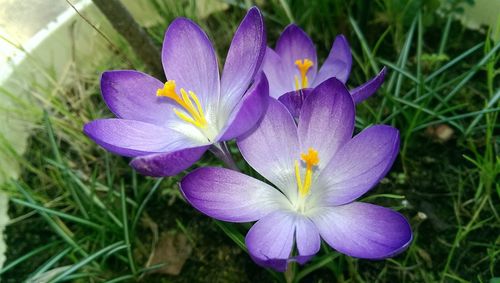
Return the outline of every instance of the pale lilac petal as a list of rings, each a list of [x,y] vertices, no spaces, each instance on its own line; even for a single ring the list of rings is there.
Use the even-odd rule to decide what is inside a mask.
[[[260,174],[276,186],[291,199],[294,199],[297,194],[296,182],[294,172],[294,161],[300,157],[299,146],[296,127],[294,120],[286,108],[279,102],[272,98],[269,98],[269,104],[267,110],[258,126],[253,130],[238,139],[237,143],[241,153],[246,161]]]
[[[158,125],[163,125],[167,119],[172,118],[171,102],[166,98],[161,98],[156,96],[157,89],[162,88],[164,84],[155,78],[141,72],[130,70],[116,70],[114,71],[107,71],[102,74],[101,79],[101,90],[103,98],[109,109],[119,118],[135,120]]]
[[[370,259],[381,259],[394,256],[407,248],[411,242],[412,238],[411,228],[408,222],[403,215],[392,210],[382,207],[366,203],[355,202],[346,205],[317,209],[311,218],[317,227],[322,238],[334,249],[344,254],[354,257]]]
[[[185,170],[198,161],[207,150],[209,146],[208,145],[193,147],[193,144],[186,144],[185,147],[173,151],[136,157],[129,163],[135,170],[144,175],[155,177],[174,176]]]
[[[375,93],[380,87],[384,81],[384,80],[386,73],[386,67],[384,67],[378,74],[367,82],[361,85],[350,91],[354,101],[356,104],[361,102],[369,97]]]
[[[293,80],[296,70],[291,68],[285,68],[279,55],[275,51],[268,47],[267,47],[263,63],[262,71],[265,73],[269,81],[269,93],[271,97],[277,99],[281,96],[287,92],[294,90],[294,84]]]
[[[162,61],[165,73],[168,80],[175,80],[178,89],[183,88],[187,91],[193,91],[199,97],[201,104],[207,115],[212,115],[219,99],[219,76],[218,65],[215,52],[206,34],[202,31],[200,27],[190,20],[183,18],[176,18],[170,25],[165,35],[162,52]]]
[[[331,161],[324,169],[318,179],[318,184],[321,188],[321,193],[316,197],[328,205],[341,205],[352,201],[358,198],[377,184],[386,174],[390,169],[399,151],[399,131],[391,126],[377,125],[366,129],[356,136],[342,147],[335,155]]]
[[[295,226],[296,214],[279,210],[264,217],[254,224],[246,236],[245,242],[252,259],[258,264],[264,267],[269,267],[281,272],[285,272],[290,257],[294,242]]]
[[[186,199],[190,204],[203,213],[213,218],[224,221],[233,222],[248,222],[255,221],[278,209],[288,202],[283,194],[268,184],[246,175],[229,169],[213,167],[206,167],[197,169],[186,176],[181,182],[181,190]]]
[[[173,150],[174,149],[182,148],[187,143],[195,143],[182,134],[167,128],[139,121],[120,119],[101,119],[87,123],[84,127],[84,133],[105,149],[116,154],[130,157]]]
[[[288,262],[292,261],[296,261],[303,265],[309,260],[319,251],[321,242],[319,232],[315,225],[310,219],[291,211],[281,210],[277,210],[259,220],[250,230],[247,235],[245,241],[252,259],[261,266],[269,267],[281,272],[286,270]],[[298,256],[292,256],[293,243],[297,244]]]
[[[296,224],[296,233],[295,231],[296,244],[298,252],[298,256],[293,257],[302,265],[308,261],[319,251],[321,243],[319,232],[314,223],[310,219],[303,217],[297,217]]]
[[[222,136],[216,140],[224,141],[236,138],[244,134],[256,126],[262,116],[265,112],[269,101],[268,82],[264,74],[260,74],[255,82],[236,106],[228,118],[220,119],[223,121],[227,121],[225,128],[221,131]]]
[[[258,8],[255,7],[250,9],[238,28],[233,38],[225,63],[221,81],[221,103],[222,111],[229,111],[234,108],[247,89],[260,67],[265,53],[266,43],[266,38],[262,16]]]
[[[344,145],[352,136],[354,125],[354,119],[355,115],[354,104],[348,91],[340,81],[334,78],[331,78],[315,88],[304,102],[299,119],[298,130],[298,135],[300,140],[301,152],[307,152],[310,147],[318,151],[320,160],[319,167],[321,169],[327,164],[340,147]]]
[[[293,91],[286,93],[278,98],[279,101],[283,104],[284,104],[294,118],[298,118],[304,101],[312,91],[314,89],[307,88],[306,89],[302,89],[298,91]]]
[[[352,62],[352,56],[349,44],[347,40],[342,34],[336,37],[331,49],[329,55],[323,64],[318,73],[314,81],[313,87],[320,84],[324,81],[332,77],[334,77],[341,81],[341,82],[346,83],[348,79],[351,70]]]
[[[283,73],[288,74],[292,73],[300,78],[300,74],[295,63],[296,60],[300,60],[307,59],[311,60],[314,64],[307,74],[308,80],[312,83],[315,79],[318,67],[316,51],[314,44],[308,35],[300,28],[296,24],[291,24],[285,28],[277,42],[275,52],[280,55],[284,69]],[[290,88],[288,91],[294,90],[295,81],[293,76],[289,79]]]

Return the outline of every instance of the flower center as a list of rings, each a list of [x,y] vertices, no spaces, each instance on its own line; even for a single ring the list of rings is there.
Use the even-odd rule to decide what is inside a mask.
[[[295,172],[298,189],[300,197],[304,198],[303,197],[307,196],[310,190],[311,186],[313,170],[313,167],[318,165],[319,161],[319,156],[317,151],[313,148],[309,148],[307,153],[301,153],[301,159],[306,165],[306,170],[303,183],[301,177],[299,160],[295,160]]]
[[[202,107],[198,98],[195,93],[191,91],[187,92],[182,88],[180,90],[181,96],[175,91],[176,85],[174,80],[170,80],[165,83],[163,89],[158,89],[156,95],[160,97],[167,97],[171,99],[181,106],[183,110],[187,112],[188,114],[179,110],[176,108],[172,109],[178,117],[186,122],[190,123],[197,127],[201,129],[206,128],[208,124],[205,118]]]
[[[301,84],[299,86],[299,80],[298,76],[295,76],[295,86],[296,90],[309,87],[308,86],[308,79],[306,75],[310,68],[314,65],[312,61],[306,58],[301,60],[299,59],[295,61],[295,65],[296,65],[300,73],[301,78],[300,79]]]

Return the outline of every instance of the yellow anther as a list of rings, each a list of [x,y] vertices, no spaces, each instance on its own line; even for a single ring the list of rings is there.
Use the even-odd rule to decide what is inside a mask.
[[[295,64],[299,70],[301,78],[301,86],[299,89],[299,79],[296,75],[295,77],[295,84],[297,91],[301,88],[307,88],[309,84],[308,82],[307,73],[312,66],[314,65],[312,61],[306,58],[306,59],[301,60],[299,59],[295,61]]]
[[[295,162],[295,171],[296,179],[300,196],[304,197],[309,193],[312,181],[313,167],[319,163],[319,156],[317,151],[312,148],[309,148],[307,153],[302,153],[301,156],[302,161],[306,164],[306,171],[303,183],[300,174],[300,168],[298,159]]]
[[[309,148],[307,153],[302,153],[301,155],[301,159],[305,162],[307,167],[311,167],[317,165],[319,162],[319,157],[318,153],[315,149],[311,148]]]
[[[158,89],[156,94],[157,96],[166,97],[171,99],[181,106],[189,115],[174,108],[173,111],[179,118],[200,128],[205,128],[208,124],[205,118],[200,101],[199,100],[195,93],[191,91],[187,92],[182,88],[180,88],[181,96],[175,91],[176,87],[175,81],[171,80],[165,83],[163,89]]]
[[[199,100],[195,93],[191,91],[189,91],[189,94],[194,101],[197,107],[198,113],[203,117],[204,117],[204,113]]]

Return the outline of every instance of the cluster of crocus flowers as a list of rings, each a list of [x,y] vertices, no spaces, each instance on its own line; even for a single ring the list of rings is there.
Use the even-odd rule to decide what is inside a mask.
[[[300,114],[297,126],[290,112],[280,103],[271,99],[268,109],[257,129],[238,140],[238,147],[244,158],[253,168],[272,184],[266,183],[238,172],[222,168],[200,168],[187,175],[181,183],[181,190],[187,200],[196,208],[210,217],[229,222],[246,222],[257,221],[245,237],[249,253],[256,263],[281,271],[285,270],[289,261],[293,260],[303,264],[319,251],[321,239],[339,252],[358,258],[379,259],[395,255],[406,248],[413,237],[408,222],[401,214],[386,208],[366,203],[354,201],[378,183],[391,167],[399,149],[399,133],[394,127],[381,125],[371,126],[352,138],[354,123],[354,103],[346,87],[334,77],[318,85],[305,101]]]
[[[166,31],[162,52],[162,61],[167,79],[165,83],[138,71],[110,71],[102,74],[101,91],[107,105],[118,118],[96,120],[84,126],[85,133],[110,152],[133,158],[131,165],[140,173],[151,176],[173,176],[195,163],[210,148],[221,149],[221,158],[229,158],[225,141],[235,139],[243,157],[268,183],[234,170],[217,167],[205,167],[197,169],[185,176],[179,185],[187,202],[203,213],[218,220],[232,222],[256,222],[246,236],[246,244],[251,257],[257,264],[280,271],[285,271],[290,261],[305,264],[320,250],[321,239],[337,251],[357,258],[380,259],[394,256],[407,248],[413,236],[407,220],[397,212],[371,204],[355,201],[378,183],[390,169],[399,151],[399,134],[395,128],[382,125],[371,126],[353,137],[355,120],[355,104],[374,93],[380,86],[385,75],[385,69],[370,81],[350,91],[345,86],[351,67],[351,53],[345,37],[338,36],[327,59],[319,71],[314,46],[308,36],[295,25],[287,27],[278,41],[275,51],[267,47],[262,17],[258,8],[251,8],[234,35],[220,80],[217,60],[214,50],[205,33],[193,22],[182,18],[174,20]]]

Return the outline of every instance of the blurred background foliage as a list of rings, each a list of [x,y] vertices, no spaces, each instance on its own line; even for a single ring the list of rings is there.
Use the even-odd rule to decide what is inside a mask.
[[[327,56],[334,37],[340,33],[346,35],[352,47],[354,62],[348,85],[351,89],[367,80],[386,65],[389,71],[382,89],[371,98],[357,107],[357,131],[375,123],[392,124],[401,131],[401,152],[391,172],[364,200],[397,209],[411,220],[415,238],[409,250],[395,258],[382,261],[358,260],[338,254],[325,246],[314,260],[304,266],[294,266],[284,275],[260,268],[251,261],[241,243],[249,226],[221,224],[202,215],[186,204],[178,190],[177,183],[184,174],[172,178],[154,179],[137,175],[128,165],[128,159],[110,154],[99,148],[81,132],[83,124],[94,119],[113,116],[103,103],[99,91],[99,74],[106,69],[135,69],[147,71],[123,39],[110,40],[100,36],[96,39],[108,45],[113,54],[96,62],[90,71],[82,69],[76,61],[62,73],[55,74],[48,65],[43,67],[43,75],[51,79],[48,86],[29,81],[30,102],[17,101],[21,113],[37,113],[37,119],[25,121],[31,129],[26,153],[19,154],[3,141],[2,147],[21,167],[20,177],[1,186],[1,190],[9,195],[11,202],[9,213],[11,219],[7,228],[7,261],[0,273],[3,282],[63,282],[267,282],[498,282],[500,275],[500,186],[498,178],[500,172],[498,111],[500,107],[499,63],[499,18],[490,26],[471,29],[460,22],[475,3],[471,0],[350,0],[268,0],[244,1],[142,0],[142,13],[152,13],[142,23],[153,40],[160,47],[166,27],[177,16],[189,17],[199,23],[213,42],[222,61],[235,30],[249,6],[258,5],[264,13],[269,45],[273,46],[285,26],[294,21],[307,32],[316,44],[320,62]],[[239,166],[251,174],[255,174],[244,162],[233,144],[232,149]],[[214,157],[208,155],[195,166],[211,164],[221,165]],[[495,11],[499,1],[486,1],[482,9]],[[1,92],[12,98],[19,94]],[[82,15],[91,24],[93,19]]]

